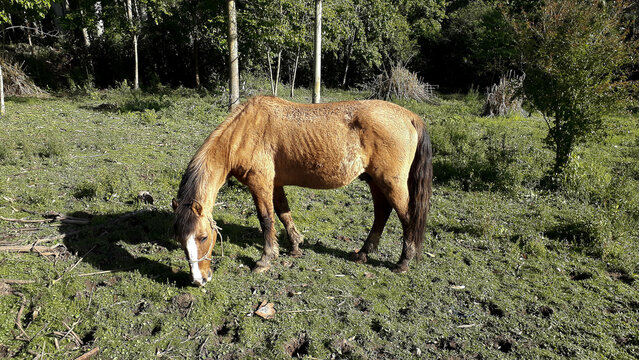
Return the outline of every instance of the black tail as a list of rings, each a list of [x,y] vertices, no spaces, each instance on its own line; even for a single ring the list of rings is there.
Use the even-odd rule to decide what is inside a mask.
[[[423,246],[425,228],[427,220],[427,216],[430,209],[430,200],[432,193],[432,180],[433,176],[432,163],[432,150],[430,137],[420,119],[418,124],[415,124],[418,134],[418,143],[414,159],[412,163],[408,179],[409,203],[409,222],[408,227],[409,241],[415,244],[416,256],[418,260],[421,259]]]

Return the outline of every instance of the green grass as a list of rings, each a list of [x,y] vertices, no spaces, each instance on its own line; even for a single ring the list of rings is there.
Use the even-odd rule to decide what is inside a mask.
[[[124,88],[78,96],[41,99],[7,99],[7,116],[0,119],[0,217],[40,219],[28,212],[56,212],[91,219],[88,225],[0,222],[0,245],[29,245],[40,238],[67,235],[39,245],[63,244],[67,249],[55,257],[18,253],[0,253],[0,278],[30,280],[34,283],[0,285],[0,357],[32,358],[43,353],[49,358],[69,359],[99,346],[101,358],[287,358],[292,355],[309,358],[603,358],[630,359],[639,357],[639,227],[639,128],[636,114],[612,118],[606,138],[579,147],[558,191],[550,192],[539,186],[552,161],[552,154],[542,146],[546,124],[538,117],[477,118],[482,104],[464,96],[444,97],[439,106],[410,102],[400,103],[424,117],[433,138],[435,179],[433,201],[422,262],[413,263],[408,274],[394,275],[388,268],[398,260],[401,249],[401,225],[392,214],[379,249],[364,266],[349,261],[352,251],[360,247],[372,222],[372,202],[366,185],[358,181],[342,189],[327,191],[287,188],[295,222],[306,238],[301,259],[289,258],[283,227],[279,225],[282,254],[270,272],[252,275],[250,268],[261,254],[262,240],[250,193],[234,179],[222,188],[213,216],[224,231],[224,257],[216,245],[213,280],[202,289],[190,286],[184,253],[172,238],[170,200],[175,196],[182,172],[196,149],[225,115],[223,96],[185,90],[167,91],[151,94],[134,92]],[[252,314],[263,299],[275,303],[276,318],[268,321]],[[324,101],[364,98],[368,94],[324,89]],[[141,203],[136,196],[141,191],[151,192],[155,205]],[[23,300],[19,293],[26,299],[20,320],[26,335],[14,325]],[[308,102],[309,90],[299,89],[297,100]],[[68,334],[67,324],[82,341],[77,342]]]

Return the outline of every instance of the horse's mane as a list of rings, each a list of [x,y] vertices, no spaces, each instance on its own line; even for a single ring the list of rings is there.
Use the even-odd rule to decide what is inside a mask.
[[[209,155],[211,148],[218,145],[218,140],[225,130],[237,120],[246,108],[249,101],[234,108],[225,119],[209,136],[198,150],[189,163],[182,177],[178,192],[178,198],[179,202],[191,203],[194,200],[202,200],[208,187],[208,176],[212,169],[211,158]]]

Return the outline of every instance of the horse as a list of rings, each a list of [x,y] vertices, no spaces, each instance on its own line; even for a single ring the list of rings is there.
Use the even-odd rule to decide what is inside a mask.
[[[274,225],[274,214],[278,216],[285,228],[291,245],[290,254],[294,258],[302,255],[299,245],[304,241],[293,220],[283,186],[295,186],[319,189],[332,189],[344,186],[359,178],[369,183],[374,208],[374,219],[372,227],[361,249],[352,254],[357,263],[366,263],[368,254],[376,250],[383,230],[392,210],[396,211],[403,229],[403,246],[400,259],[393,271],[400,273],[408,271],[410,261],[416,256],[420,258],[432,190],[432,152],[430,138],[422,119],[412,112],[396,104],[378,100],[347,101],[321,104],[298,104],[275,97],[259,96],[250,99],[236,108],[208,137],[194,155],[183,174],[176,199],[171,202],[175,214],[174,233],[186,253],[193,283],[202,286],[212,279],[211,256],[218,232],[211,214],[220,188],[232,176],[248,187],[257,209],[257,214],[264,237],[262,256],[253,268],[254,273],[267,271],[280,252]]]

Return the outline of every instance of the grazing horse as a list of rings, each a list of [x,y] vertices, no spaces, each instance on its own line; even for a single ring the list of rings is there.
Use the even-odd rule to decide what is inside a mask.
[[[283,187],[289,185],[320,189],[331,189],[345,186],[358,177],[368,182],[374,205],[374,222],[362,249],[354,253],[354,259],[361,263],[367,262],[367,254],[376,250],[383,230],[391,211],[395,209],[403,228],[403,251],[394,272],[406,272],[412,257],[420,257],[427,215],[430,207],[432,176],[432,155],[430,139],[422,120],[415,114],[397,105],[385,101],[369,100],[307,105],[289,102],[278,98],[261,96],[250,99],[232,112],[208,137],[191,160],[182,178],[177,198],[172,203],[176,218],[174,226],[175,236],[186,252],[193,282],[201,286],[211,279],[210,257],[217,235],[215,223],[210,215],[220,188],[231,175],[249,188],[257,209],[257,214],[264,236],[263,254],[252,271],[261,272],[270,269],[270,261],[278,257],[279,249],[274,224],[274,214],[278,216],[285,227],[291,243],[291,257],[302,256],[299,246],[304,239],[294,224]]]

